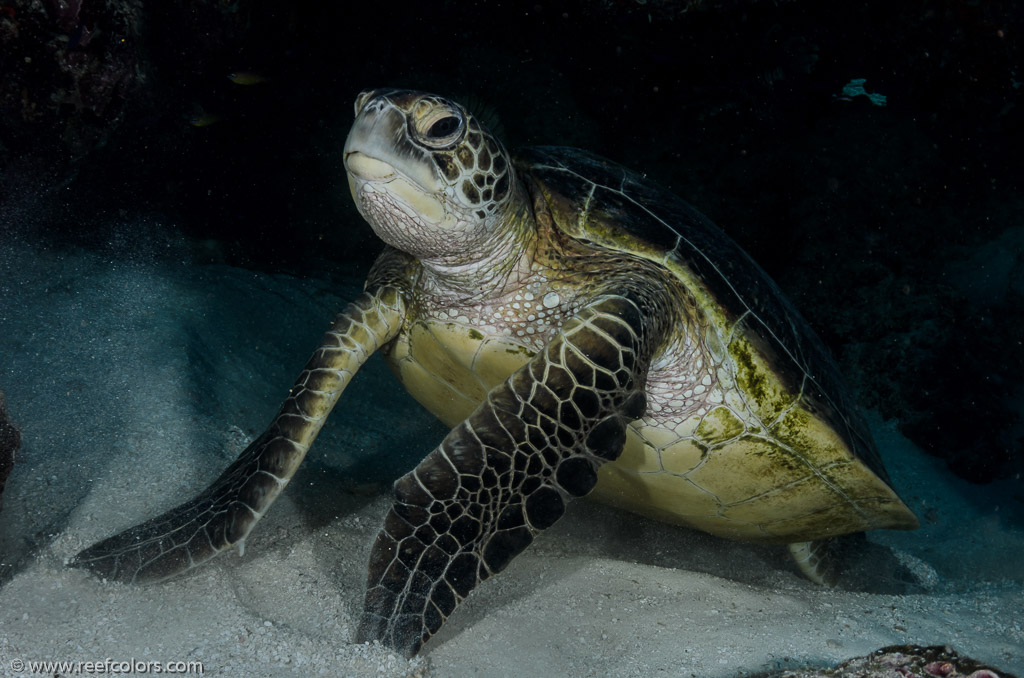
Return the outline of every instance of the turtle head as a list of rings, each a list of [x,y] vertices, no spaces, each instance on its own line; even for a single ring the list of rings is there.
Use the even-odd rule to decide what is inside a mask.
[[[444,97],[406,90],[372,90],[361,93],[355,103],[355,121],[345,144],[344,159],[350,186],[357,208],[383,241],[422,260],[435,260],[450,265],[470,264],[485,256],[506,227],[505,220],[520,199],[513,170],[503,145],[464,107]]]

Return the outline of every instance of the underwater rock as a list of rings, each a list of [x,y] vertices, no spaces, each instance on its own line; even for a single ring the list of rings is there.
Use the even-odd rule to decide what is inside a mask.
[[[144,78],[140,62],[141,4],[138,0],[83,3],[79,0],[34,2],[15,0],[0,7],[0,45],[5,54],[3,79],[0,83],[0,105],[6,113],[0,127],[0,164],[27,154],[38,156],[41,163],[78,158],[104,143],[125,114],[125,103]]]
[[[2,502],[3,488],[13,466],[16,451],[20,443],[20,431],[7,421],[5,395],[0,389],[0,508],[2,508]]]
[[[784,670],[777,672],[759,674],[754,678],[1015,678],[1011,674],[995,669],[958,653],[949,646],[929,646],[901,645],[882,648],[864,657],[854,658],[828,669]]]
[[[178,68],[200,70],[232,42],[249,15],[238,11],[237,4],[211,0],[187,0],[181,3],[144,3],[140,0],[8,0],[0,4],[0,99],[0,166],[17,182],[14,194],[42,185],[62,185],[78,174],[79,162],[110,143],[124,123],[153,126],[166,111],[178,106],[183,116],[190,96],[176,85],[186,76]]]

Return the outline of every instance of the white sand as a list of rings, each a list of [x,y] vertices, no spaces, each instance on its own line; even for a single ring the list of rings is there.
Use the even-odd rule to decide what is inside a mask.
[[[244,557],[229,553],[181,580],[148,588],[103,584],[85,572],[62,567],[80,548],[158,513],[204,488],[271,416],[329,321],[355,287],[187,264],[178,244],[164,241],[128,258],[115,247],[107,254],[44,252],[10,240],[0,247],[0,382],[25,440],[0,511],[0,675],[15,675],[11,661],[202,661],[206,676],[741,676],[780,666],[825,665],[895,643],[945,644],[1013,673],[1024,674],[1024,503],[1007,485],[976,487],[958,480],[900,436],[891,422],[871,422],[895,484],[925,525],[918,533],[873,533],[871,541],[893,547],[922,579],[928,591],[907,596],[820,589],[797,575],[780,549],[729,543],[580,501],[504,573],[481,586],[418,658],[410,662],[383,649],[349,643],[360,610],[368,551],[387,506],[386,486],[423,456],[444,431],[405,398],[378,361],[359,375],[293,483],[248,540]]]

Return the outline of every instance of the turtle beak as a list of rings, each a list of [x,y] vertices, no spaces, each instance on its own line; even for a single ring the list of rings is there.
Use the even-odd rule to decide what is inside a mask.
[[[443,190],[444,186],[440,183],[434,163],[427,152],[413,144],[409,138],[405,114],[386,97],[379,94],[380,89],[361,93],[356,102],[358,113],[346,141],[343,154],[345,167],[352,181],[387,182],[400,175],[425,192],[432,193]]]
[[[358,111],[352,127],[347,137],[344,149],[344,159],[346,168],[351,174],[368,179],[380,178],[380,171],[370,171],[366,176],[361,170],[364,158],[379,162],[390,155],[387,150],[388,140],[394,140],[404,123],[404,116],[390,104],[379,102],[373,106],[367,107],[367,101],[374,92],[363,92],[357,100],[356,105]]]
[[[362,211],[367,194],[374,193],[385,197],[407,213],[413,212],[428,222],[441,223],[445,221],[444,187],[430,153],[415,145],[409,138],[407,119],[404,111],[385,95],[370,92],[360,96],[356,106],[360,109],[345,144],[343,156],[350,190],[357,206]],[[374,228],[381,227],[368,218]],[[387,241],[386,233],[377,232]]]

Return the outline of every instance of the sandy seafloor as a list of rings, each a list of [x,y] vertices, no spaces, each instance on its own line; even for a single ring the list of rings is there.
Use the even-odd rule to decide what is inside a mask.
[[[249,538],[243,558],[234,551],[180,580],[144,588],[106,584],[63,563],[81,548],[173,506],[202,489],[267,424],[334,314],[360,288],[357,271],[348,284],[263,274],[220,265],[196,266],[183,244],[159,236],[159,223],[144,220],[124,227],[125,238],[88,251],[44,249],[7,232],[0,244],[0,388],[6,390],[10,415],[23,431],[23,444],[0,511],[0,675],[15,675],[11,661],[200,661],[211,676],[740,676],[786,666],[825,666],[894,643],[944,644],[1007,671],[1024,675],[1024,498],[1008,485],[971,486],[900,436],[894,423],[872,418],[873,429],[898,489],[923,522],[917,533],[872,533],[871,542],[891,547],[920,583],[903,594],[823,589],[796,575],[783,549],[726,542],[580,500],[501,575],[481,585],[418,659],[407,661],[382,648],[349,643],[361,608],[367,553],[387,507],[387,487],[438,442],[445,431],[404,394],[378,358],[371,361],[349,389],[291,486]],[[891,591],[891,581],[868,588]]]

